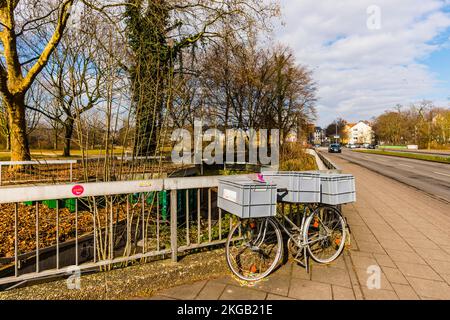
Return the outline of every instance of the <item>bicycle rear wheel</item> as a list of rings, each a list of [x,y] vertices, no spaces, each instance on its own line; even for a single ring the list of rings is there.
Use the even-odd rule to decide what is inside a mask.
[[[281,232],[276,223],[270,218],[262,218],[260,219],[250,219],[241,221],[231,230],[226,243],[226,255],[227,263],[231,271],[239,278],[246,281],[257,281],[262,279],[271,273],[277,265],[281,258],[283,245]]]
[[[330,263],[339,257],[345,247],[346,233],[346,224],[340,212],[336,208],[328,206],[321,206],[314,211],[308,218],[305,224],[304,233],[304,237],[305,241],[308,245],[308,251],[312,259],[317,262],[325,264]]]

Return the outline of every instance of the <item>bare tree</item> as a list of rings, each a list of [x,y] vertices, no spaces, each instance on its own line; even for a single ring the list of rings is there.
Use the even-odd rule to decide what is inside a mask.
[[[76,119],[82,114],[90,110],[103,101],[102,88],[104,78],[104,74],[97,53],[99,49],[94,40],[89,33],[85,32],[81,33],[70,32],[66,36],[47,65],[39,81],[42,88],[44,88],[50,96],[50,105],[43,105],[30,109],[38,111],[47,117],[53,124],[53,128],[62,127],[64,132],[63,137],[64,142],[63,157],[70,157],[71,144]],[[95,25],[90,28],[95,30]]]
[[[37,7],[37,1],[24,2],[19,0],[1,0],[0,5],[0,22],[1,26],[0,39],[2,46],[2,62],[0,66],[0,90],[5,107],[9,115],[11,138],[11,160],[30,160],[29,144],[27,139],[25,107],[25,97],[38,75],[42,71],[61,39],[69,18],[70,10],[74,0],[67,0],[56,3],[47,1],[48,11],[39,16],[29,15],[27,20],[17,21],[18,12],[28,7]],[[37,56],[23,62],[22,53],[19,49],[20,37],[35,28],[50,17],[56,22],[53,33],[41,52]]]

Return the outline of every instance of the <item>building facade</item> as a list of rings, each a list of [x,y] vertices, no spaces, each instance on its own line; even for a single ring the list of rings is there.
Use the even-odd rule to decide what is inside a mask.
[[[375,137],[374,132],[372,128],[369,124],[369,123],[362,121],[361,121],[356,124],[352,125],[347,128],[348,142],[350,144],[370,144],[374,143]]]
[[[311,133],[310,138],[310,143],[314,145],[321,145],[324,143],[326,136],[325,130],[320,127],[314,127],[314,131]]]

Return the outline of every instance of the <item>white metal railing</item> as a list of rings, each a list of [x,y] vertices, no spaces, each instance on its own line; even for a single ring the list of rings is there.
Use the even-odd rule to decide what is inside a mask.
[[[1,223],[11,232],[7,238],[13,240],[9,248],[9,257],[0,257],[0,287],[49,276],[65,274],[73,265],[82,270],[102,267],[125,262],[170,254],[173,261],[177,261],[178,254],[187,250],[216,245],[224,243],[229,229],[232,224],[232,216],[222,216],[222,211],[216,207],[216,189],[220,176],[204,177],[172,178],[136,181],[108,182],[37,186],[27,186],[0,188],[0,210],[9,210],[12,218],[9,223]],[[72,199],[73,207],[71,213],[59,202]],[[55,206],[51,208],[46,201],[55,201]],[[89,228],[83,229],[82,223],[89,222]],[[50,223],[53,231],[44,231],[44,226],[48,228]]]

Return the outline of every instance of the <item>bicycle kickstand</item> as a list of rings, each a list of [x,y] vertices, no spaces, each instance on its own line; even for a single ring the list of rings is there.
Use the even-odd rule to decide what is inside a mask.
[[[302,249],[304,250],[304,257],[306,272],[309,274],[310,267],[309,262],[309,256],[306,248]]]

